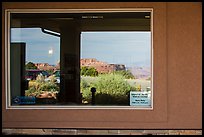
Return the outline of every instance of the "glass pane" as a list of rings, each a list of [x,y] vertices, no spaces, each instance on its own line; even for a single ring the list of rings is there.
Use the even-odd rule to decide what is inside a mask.
[[[11,13],[10,24],[10,29],[9,64],[8,68],[10,73],[9,85],[10,87],[8,92],[9,98],[9,105],[21,107],[26,106],[45,106],[53,107],[51,106],[73,107],[78,106],[82,107],[103,106],[121,106],[138,108],[151,108],[152,104],[152,75],[151,71],[152,67],[151,59],[152,55],[151,35],[150,12],[116,12],[114,13],[24,13]]]
[[[80,62],[81,66],[81,90],[83,97],[83,102],[87,104],[101,105],[116,106],[126,106],[151,107],[151,31],[141,32],[137,31],[129,32],[102,32],[82,32],[81,39],[81,58]],[[92,101],[92,94],[90,91],[92,87],[96,88],[95,97]]]
[[[60,37],[58,37],[44,33],[41,29],[40,26],[36,27],[32,27],[29,23],[22,18],[15,18],[15,15],[11,20],[11,27],[10,34],[11,32],[10,55],[10,68],[11,74],[10,78],[11,90],[11,105],[33,105],[52,104],[56,104],[57,95],[60,91],[60,74],[59,76],[60,68]],[[33,24],[40,22],[37,19],[34,19]]]

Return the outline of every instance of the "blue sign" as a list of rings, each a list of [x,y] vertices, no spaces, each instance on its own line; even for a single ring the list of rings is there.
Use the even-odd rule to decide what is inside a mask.
[[[145,91],[130,91],[130,106],[151,106],[151,93],[150,91],[146,92],[147,91],[143,92]]]
[[[18,104],[35,104],[36,102],[36,98],[32,96],[18,96],[13,99],[13,103]]]

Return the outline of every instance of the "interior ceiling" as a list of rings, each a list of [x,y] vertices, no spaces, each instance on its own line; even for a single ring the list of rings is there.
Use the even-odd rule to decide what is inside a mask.
[[[11,16],[11,27],[14,28],[34,28],[34,27],[47,29],[50,30],[60,33],[60,28],[62,25],[65,26],[71,22],[76,22],[78,29],[79,27],[81,31],[101,31],[99,30],[108,31],[150,31],[150,12],[140,12],[128,13],[125,12],[121,13],[74,13],[70,14],[66,13],[12,13]]]

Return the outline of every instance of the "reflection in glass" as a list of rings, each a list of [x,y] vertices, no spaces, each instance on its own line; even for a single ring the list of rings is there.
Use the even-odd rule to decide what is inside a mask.
[[[10,90],[8,91],[10,106],[23,106],[27,105],[32,106],[89,106],[130,106],[135,108],[142,107],[151,108],[152,88],[152,74],[151,70],[152,66],[151,60],[152,54],[151,35],[150,12],[132,12],[119,13],[96,13],[99,15],[94,15],[91,13],[11,13],[10,26],[9,66],[9,70],[10,74],[9,81]]]
[[[59,93],[60,89],[60,74],[59,76],[60,68],[59,62],[60,60],[60,53],[59,38],[51,35],[44,34],[40,28],[12,28],[11,31],[11,86],[11,91],[12,103],[14,105],[25,104],[43,104],[56,103],[57,94]],[[29,98],[33,96],[35,98]],[[17,103],[16,100],[20,100]]]
[[[95,99],[95,105],[113,105],[132,106],[136,105],[141,106],[151,106],[151,92],[151,32],[82,32],[81,39],[81,58],[80,62],[81,66],[81,90],[83,97],[82,103],[91,104],[92,100],[90,90],[91,86],[96,88]],[[136,95],[138,96],[136,101],[134,100]],[[139,93],[145,94],[147,96],[142,95],[138,94]]]

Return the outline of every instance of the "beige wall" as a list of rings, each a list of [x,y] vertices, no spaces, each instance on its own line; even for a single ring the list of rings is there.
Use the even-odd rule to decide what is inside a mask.
[[[202,65],[201,61],[202,51],[202,8],[201,3],[167,3],[167,39],[168,61],[168,126],[182,128],[182,127],[189,128],[201,128],[202,126],[202,92],[202,84],[201,86],[202,78]]]
[[[77,110],[64,111],[64,113],[71,117],[71,118],[79,120],[78,122],[74,121],[63,122],[63,117],[58,118],[61,123],[58,122],[56,117],[53,122],[48,122],[39,119],[39,121],[32,121],[32,118],[27,118],[28,123],[17,121],[26,119],[27,117],[21,118],[22,112],[17,111],[9,111],[13,113],[5,112],[5,86],[3,85],[2,99],[4,100],[2,104],[3,112],[3,127],[7,128],[10,127],[30,127],[35,128],[39,126],[38,123],[41,121],[41,128],[46,127],[55,128],[59,127],[72,128],[120,128],[118,129],[128,128],[142,129],[150,128],[172,128],[183,129],[181,128],[197,129],[202,127],[202,92],[201,78],[202,73],[201,58],[202,40],[201,36],[202,22],[202,8],[201,3],[187,3],[189,2],[181,3],[182,2],[176,3],[171,2],[163,3],[152,3],[147,2],[143,3],[142,2],[138,3],[119,2],[115,3],[79,3],[31,3],[24,4],[20,3],[3,3],[3,8],[31,8],[35,7],[40,8],[136,8],[141,7],[145,8],[154,7],[154,66],[154,110],[150,112],[150,111],[141,110],[136,112],[124,110],[116,111],[104,110],[96,111],[91,109],[88,113],[84,113],[84,116],[88,117],[92,117],[95,122],[89,122],[89,118],[85,120],[80,117],[83,111]],[[19,119],[14,121],[10,120],[15,113]],[[50,110],[46,110],[49,114],[58,114],[58,112]],[[128,120],[121,122],[117,121],[121,117],[127,117],[122,120]],[[41,113],[41,110],[36,110],[36,113]],[[27,111],[28,116],[33,112]],[[4,80],[4,66],[2,76]],[[48,115],[48,119],[52,118],[52,116]],[[103,119],[98,122],[98,118]],[[112,122],[105,121],[107,120],[112,120]],[[63,113],[62,109],[59,113]],[[4,38],[4,32],[2,32],[3,36]],[[101,114],[100,117],[96,115]],[[4,53],[4,47],[2,51]],[[44,116],[47,114],[41,114]]]

